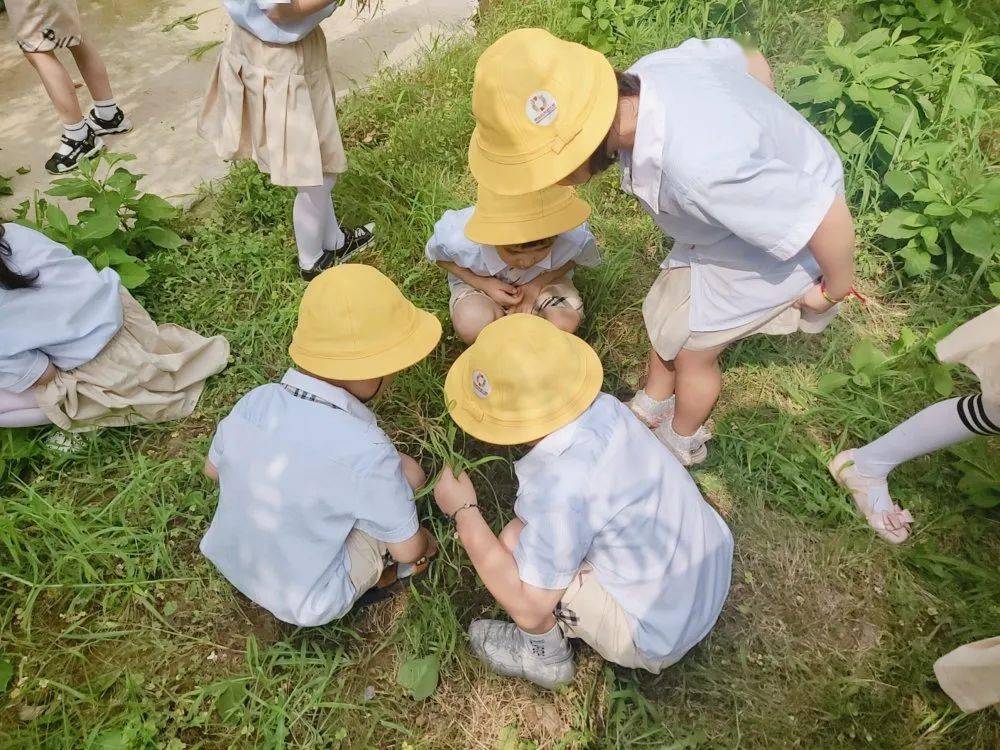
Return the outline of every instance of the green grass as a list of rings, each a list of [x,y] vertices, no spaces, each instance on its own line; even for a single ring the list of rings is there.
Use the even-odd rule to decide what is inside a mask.
[[[14,669],[5,691],[0,663],[0,748],[503,748],[990,748],[1000,745],[1000,722],[994,712],[963,717],[933,683],[933,659],[962,642],[996,634],[1000,618],[1000,525],[996,509],[977,508],[957,487],[962,474],[951,451],[914,461],[893,474],[894,491],[919,519],[913,541],[897,550],[875,540],[828,478],[823,465],[838,447],[869,439],[938,397],[922,373],[931,355],[916,350],[864,387],[852,385],[826,396],[815,389],[821,375],[846,369],[851,348],[863,336],[887,349],[904,325],[923,335],[936,326],[965,319],[990,303],[968,268],[918,282],[904,279],[875,231],[878,194],[869,194],[860,217],[862,285],[878,302],[851,308],[823,337],[754,338],[726,354],[726,379],[710,461],[694,473],[699,485],[730,523],[737,541],[733,589],[718,628],[682,662],[658,677],[608,667],[584,647],[575,684],[558,695],[491,675],[466,653],[463,630],[471,618],[498,611],[428,497],[419,501],[422,515],[442,539],[442,554],[427,580],[408,596],[325,627],[299,630],[283,625],[238,595],[199,554],[197,546],[215,507],[215,491],[199,471],[214,425],[246,390],[281,376],[303,284],[295,276],[289,190],[271,187],[252,165],[242,165],[182,221],[191,244],[150,257],[151,280],[137,294],[156,319],[228,336],[234,350],[229,368],[210,382],[196,414],[182,423],[90,433],[69,457],[25,447],[45,431],[17,433],[23,457],[7,464],[0,521],[0,654]],[[440,271],[423,260],[423,245],[442,210],[468,204],[474,188],[465,166],[472,68],[480,49],[509,27],[541,24],[563,29],[566,0],[494,3],[476,38],[434,50],[416,69],[388,77],[344,103],[340,116],[352,166],[335,193],[345,221],[376,220],[381,239],[362,259],[388,272],[414,301],[447,320],[447,290]],[[607,390],[625,396],[639,384],[646,350],[639,306],[662,254],[659,232],[607,175],[584,189],[607,262],[598,270],[577,275],[589,310],[583,333],[603,357]],[[637,27],[618,51],[620,61],[695,34],[743,34],[758,41],[781,72],[819,44],[830,16],[857,24],[847,4],[836,0],[665,3],[669,23]],[[452,449],[473,460],[498,452],[461,436],[449,446],[438,385],[461,346],[447,325],[444,341],[428,360],[399,377],[378,411],[389,432],[429,470]],[[502,460],[481,465],[477,481],[495,528],[510,516],[515,486],[509,461],[517,452],[500,450]],[[394,680],[402,660],[433,655],[441,662],[441,682],[433,697],[416,704]],[[958,450],[1000,471],[996,441]],[[992,110],[983,131],[987,139],[999,118]],[[865,163],[850,173],[862,185]],[[960,390],[974,382],[956,371]]]

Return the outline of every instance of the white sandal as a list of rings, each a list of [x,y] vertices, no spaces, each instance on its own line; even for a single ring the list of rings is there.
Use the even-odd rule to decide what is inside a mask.
[[[914,521],[912,514],[891,500],[886,480],[864,476],[856,469],[853,449],[839,453],[827,466],[835,481],[850,492],[857,510],[880,537],[893,544],[901,544],[910,536],[910,526]],[[887,511],[875,511],[874,499],[882,494],[890,500],[892,509]]]

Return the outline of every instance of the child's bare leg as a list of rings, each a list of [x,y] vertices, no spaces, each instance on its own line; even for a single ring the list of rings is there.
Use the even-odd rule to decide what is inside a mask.
[[[82,41],[77,45],[70,47],[71,53],[94,101],[103,101],[113,99],[113,94],[107,70],[105,65],[96,48],[86,41]]]
[[[53,52],[33,52],[25,53],[25,57],[36,71],[48,95],[54,106],[61,121],[65,125],[74,125],[81,122],[84,118],[72,81],[67,71]]]
[[[540,316],[554,324],[558,328],[569,333],[574,333],[579,326],[582,320],[581,314],[577,311],[570,308],[549,306],[540,311]]]
[[[502,545],[512,554],[517,546],[520,534],[524,527],[524,523],[520,519],[515,517],[501,531],[498,538]]]
[[[426,474],[417,461],[408,455],[400,452],[400,454],[404,475],[409,485],[414,492],[422,488],[426,482]]]
[[[674,361],[676,368],[676,404],[673,422],[673,430],[680,436],[692,436],[709,416],[721,392],[722,377],[719,365],[719,357],[725,346],[701,351],[682,349]]]
[[[665,361],[651,348],[649,357],[647,375],[644,391],[653,400],[662,401],[667,399],[675,393],[676,370],[673,361]]]
[[[493,300],[482,294],[469,294],[456,302],[452,317],[453,327],[460,338],[467,344],[472,344],[476,339],[481,331],[489,324],[503,316],[503,310]]]

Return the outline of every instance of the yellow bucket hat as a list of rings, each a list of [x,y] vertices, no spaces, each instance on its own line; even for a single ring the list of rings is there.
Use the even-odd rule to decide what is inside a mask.
[[[504,35],[482,53],[476,65],[473,90],[473,113],[477,122],[469,147],[469,166],[477,181],[496,192],[506,195],[522,194],[556,184],[588,159],[610,130],[618,102],[617,82],[612,66],[603,55],[582,45],[559,39],[543,29],[518,29]]]
[[[300,304],[298,323],[288,352],[295,364],[318,376],[340,380],[361,380],[386,376],[406,368],[426,357],[439,341],[442,330],[441,323],[435,316],[418,308],[405,298],[393,282],[373,267],[360,264],[347,264],[334,267],[323,272],[308,285]]]
[[[480,184],[478,191],[478,199],[473,213],[465,228],[465,235],[474,242],[491,245],[507,245],[535,241],[558,235],[580,226],[590,216],[591,208],[588,203],[579,198],[573,188],[564,186],[554,186],[516,196],[499,195]]]
[[[558,328],[538,316],[516,314],[503,317],[488,325],[470,347],[459,356],[448,372],[444,388],[450,414],[459,427],[479,440],[498,445],[515,445],[539,439],[570,423],[585,411],[599,394],[603,380],[603,368],[596,352],[583,340]]]

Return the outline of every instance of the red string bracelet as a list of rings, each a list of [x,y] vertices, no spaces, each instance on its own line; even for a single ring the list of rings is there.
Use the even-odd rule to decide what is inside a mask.
[[[853,296],[863,304],[867,304],[867,300],[852,286],[848,293],[841,300],[836,300],[827,295],[825,279],[820,279],[821,292],[825,299],[832,304],[838,304],[848,299]]]

